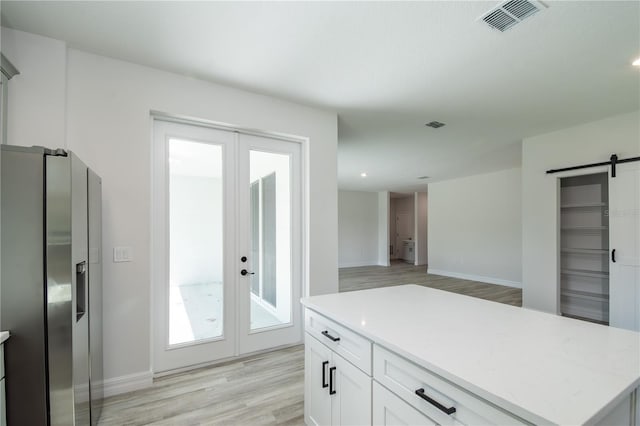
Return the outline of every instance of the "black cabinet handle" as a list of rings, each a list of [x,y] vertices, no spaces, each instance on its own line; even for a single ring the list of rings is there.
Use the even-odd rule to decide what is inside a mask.
[[[425,394],[424,388],[417,389],[414,393],[437,408],[442,411],[449,415],[450,415],[456,412],[456,408],[454,407],[450,407],[448,408],[431,398]]]
[[[326,368],[328,365],[329,361],[324,361],[322,364],[322,388],[325,388],[329,386],[326,382]]]
[[[245,269],[243,269],[240,271],[241,275],[246,276],[247,274],[252,275],[256,274],[254,272],[250,272]]]
[[[336,394],[336,391],[334,387],[334,374],[336,370],[336,367],[331,367],[329,370],[329,394],[331,395]]]
[[[611,253],[611,259],[614,264],[616,262],[615,255],[616,249],[613,249]]]
[[[340,341],[340,338],[338,337],[334,337],[329,334],[328,330],[324,330],[326,331],[322,331],[321,334],[333,341],[335,342]]]

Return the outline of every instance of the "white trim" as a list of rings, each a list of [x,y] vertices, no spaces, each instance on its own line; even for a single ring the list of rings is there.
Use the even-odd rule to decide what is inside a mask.
[[[351,262],[342,262],[339,264],[339,268],[349,268],[353,267],[370,266],[389,266],[387,265],[379,265],[378,261],[379,260],[376,259],[372,260],[359,261]]]
[[[204,368],[210,368],[230,363],[237,363],[252,359],[253,358],[262,354],[267,354],[272,352],[303,345],[305,342],[296,342],[296,343],[279,346],[267,349],[225,358],[219,359],[212,361],[187,366],[179,368],[152,374],[152,378],[155,379],[191,371]]]
[[[151,371],[145,371],[147,372],[136,373],[128,375],[107,379],[104,382],[104,397],[108,397],[137,390],[144,389],[152,386],[153,382],[153,375]]]
[[[250,128],[232,124],[182,115],[171,114],[151,109],[150,113],[153,118],[157,120],[174,123],[192,125],[243,134],[282,140],[291,142],[302,143],[309,139],[302,136]]]
[[[429,268],[427,271],[427,274],[439,275],[444,276],[469,280],[492,284],[500,285],[505,286],[517,288],[522,288],[522,283],[498,278],[481,276],[477,275],[460,273]]]

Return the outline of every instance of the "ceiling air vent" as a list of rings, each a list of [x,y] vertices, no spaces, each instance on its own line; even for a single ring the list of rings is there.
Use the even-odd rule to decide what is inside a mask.
[[[433,121],[426,124],[425,125],[425,126],[434,128],[435,129],[445,126],[445,123],[442,123],[437,121]]]
[[[482,15],[479,19],[484,22],[492,28],[503,32],[545,8],[543,4],[537,1],[529,0],[512,0],[498,5]]]

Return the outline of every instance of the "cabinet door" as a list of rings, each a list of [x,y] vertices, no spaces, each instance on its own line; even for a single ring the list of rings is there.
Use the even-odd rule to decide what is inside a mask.
[[[329,371],[332,353],[331,350],[305,332],[305,399],[304,403],[305,421],[306,425],[331,425],[331,398],[329,394]]]
[[[371,391],[372,381],[370,377],[336,353],[332,353],[333,361],[331,366],[329,379],[330,385],[330,390],[335,392],[332,396],[331,418],[333,425],[371,425]]]
[[[373,384],[373,425],[379,426],[406,425],[437,425],[434,421],[396,396],[381,385],[374,381]]]

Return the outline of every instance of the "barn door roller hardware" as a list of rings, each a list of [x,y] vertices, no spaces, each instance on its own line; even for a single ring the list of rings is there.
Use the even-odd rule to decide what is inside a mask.
[[[547,170],[545,173],[550,174],[561,172],[576,170],[595,167],[611,165],[611,177],[614,178],[616,177],[616,165],[619,164],[640,161],[640,157],[635,157],[624,159],[619,159],[616,154],[612,154],[609,161],[569,167],[565,168]]]

